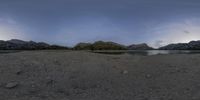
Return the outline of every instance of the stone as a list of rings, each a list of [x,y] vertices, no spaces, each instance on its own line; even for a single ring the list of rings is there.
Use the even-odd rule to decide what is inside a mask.
[[[7,83],[5,86],[5,88],[10,89],[17,87],[19,84],[16,82],[9,82],[11,83]]]
[[[17,69],[15,72],[15,74],[19,75],[23,72],[22,71],[21,69]]]
[[[152,75],[148,74],[147,73],[146,78],[151,78],[151,76]]]
[[[122,71],[122,74],[128,74],[128,72],[129,71],[126,70]]]

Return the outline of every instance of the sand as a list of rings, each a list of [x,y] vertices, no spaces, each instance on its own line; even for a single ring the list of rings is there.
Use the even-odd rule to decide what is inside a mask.
[[[200,100],[200,54],[182,54],[164,55],[142,56],[135,56],[127,54],[117,55],[109,55],[86,52],[87,51],[24,51],[22,52],[4,54],[0,54],[0,100]]]

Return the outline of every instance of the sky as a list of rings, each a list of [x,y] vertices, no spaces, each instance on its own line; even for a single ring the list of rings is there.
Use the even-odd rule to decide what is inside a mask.
[[[38,42],[46,42],[52,44],[57,44],[67,46],[73,46],[80,42],[92,42],[100,40],[107,41],[111,41],[127,45],[134,44],[142,43],[146,43],[154,47],[159,47],[171,43],[181,43],[188,42],[192,40],[200,40],[200,0],[0,0],[0,40],[19,39],[25,40],[27,41],[32,40]]]

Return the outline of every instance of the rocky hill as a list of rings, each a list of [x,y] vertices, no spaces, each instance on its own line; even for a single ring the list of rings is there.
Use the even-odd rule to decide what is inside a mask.
[[[158,49],[163,50],[200,50],[200,40],[198,41],[192,41],[188,43],[184,43],[170,44],[166,46],[161,47]]]
[[[92,49],[95,50],[126,50],[127,49],[126,46],[116,43],[112,42],[96,41],[98,42],[96,42],[92,45]]]
[[[75,45],[73,49],[76,50],[92,50],[92,44],[90,43],[78,43],[76,46]]]
[[[74,50],[153,50],[155,49],[149,46],[145,43],[139,44],[135,44],[128,46],[127,46],[113,42],[97,41],[98,42],[90,43],[80,43],[73,47]],[[70,49],[70,48],[62,46],[56,45],[51,45],[43,42],[25,41],[16,39],[12,39],[7,41],[0,40],[0,50],[37,50],[54,49]],[[171,44],[158,48],[160,50],[200,50],[200,40],[198,41],[192,41],[188,43],[183,43]]]
[[[40,42],[28,41],[24,41],[16,39],[11,39],[13,40],[3,41],[1,39],[0,44],[0,50],[36,50],[51,49],[68,49],[67,47],[52,45],[46,44],[48,43]]]
[[[92,43],[94,44],[90,43],[78,43],[74,48],[74,50],[151,50],[155,48],[150,47],[146,44],[145,43],[139,44],[135,44],[128,46],[127,46],[113,42],[98,41],[96,42]]]
[[[96,41],[98,42],[90,43],[78,43],[74,48],[74,50],[126,50],[127,49],[126,46],[116,43],[112,42]]]
[[[150,47],[145,43],[141,43],[143,44],[134,44],[127,47],[129,50],[153,50],[155,48]]]

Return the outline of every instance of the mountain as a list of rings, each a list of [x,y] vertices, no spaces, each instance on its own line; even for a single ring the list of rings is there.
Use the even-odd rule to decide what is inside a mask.
[[[90,43],[79,43],[73,48],[76,50],[92,50],[92,44]]]
[[[60,46],[50,45],[46,43],[42,42],[37,42],[39,43],[32,41],[24,41],[16,39],[11,39],[13,40],[4,41],[0,40],[0,50],[36,50],[51,49],[69,49],[66,47]]]
[[[93,43],[78,43],[74,48],[74,50],[152,50],[155,48],[150,47],[145,43],[139,44],[135,44],[128,46],[127,46],[113,42],[97,41],[92,44]]]
[[[93,43],[78,43],[74,48],[74,50],[126,50],[127,49],[126,46],[116,43],[112,42],[97,41],[92,44]]]
[[[50,45],[52,46],[48,47],[48,49],[56,50],[60,50],[71,49],[71,48],[63,46],[57,45]]]
[[[133,44],[127,47],[129,50],[153,50],[155,48],[150,47],[145,43],[141,43],[143,44]]]
[[[95,50],[126,50],[127,49],[126,46],[113,42],[106,42],[102,41],[98,41],[92,44],[92,49]]]
[[[158,49],[163,50],[200,50],[200,40],[198,41],[191,41],[188,43],[184,43],[170,44],[166,46],[161,47]]]
[[[22,45],[27,43],[27,42],[20,40],[16,39],[13,39],[6,41],[10,43]]]
[[[124,45],[113,42],[96,41],[98,42],[90,43],[80,43],[73,47],[75,48],[72,49],[77,50],[151,50],[155,49],[149,46],[145,43],[139,44],[135,44],[128,46],[124,46]],[[0,40],[0,50],[37,50],[54,49],[68,49],[70,48],[62,46],[56,45],[51,45],[43,42],[25,41],[16,39],[12,39],[7,41]],[[170,44],[159,48],[159,50],[200,50],[200,40],[198,41],[191,41],[188,43],[184,43]]]

